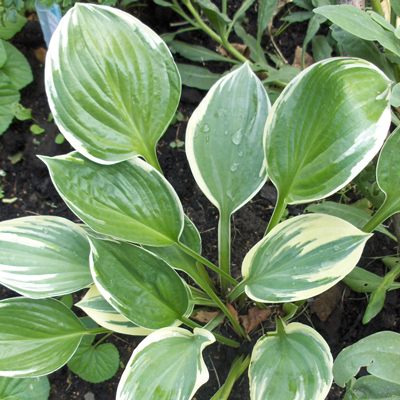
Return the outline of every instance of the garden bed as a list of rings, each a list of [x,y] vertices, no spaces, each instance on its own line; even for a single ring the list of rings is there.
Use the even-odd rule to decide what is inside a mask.
[[[35,155],[54,156],[67,153],[72,150],[68,143],[56,144],[55,139],[59,132],[54,123],[49,121],[49,110],[44,89],[43,64],[34,53],[44,45],[39,24],[34,18],[11,42],[25,54],[33,70],[34,82],[21,91],[21,105],[32,110],[33,116],[45,130],[43,134],[34,136],[29,129],[31,121],[15,121],[1,138],[0,169],[6,173],[1,178],[6,203],[0,203],[0,221],[31,215],[57,215],[79,222],[61,199],[53,186],[46,167]],[[353,292],[341,283],[322,295],[310,301],[298,321],[315,327],[328,343],[334,357],[345,347],[375,332],[389,330],[400,333],[400,312],[397,292],[393,291],[388,293],[383,311],[368,324],[364,326],[361,321],[367,302],[365,295]],[[217,263],[217,234],[218,212],[201,192],[194,180],[188,165],[184,147],[173,147],[170,143],[184,142],[187,120],[207,92],[192,88],[183,87],[181,103],[178,108],[185,119],[170,127],[157,146],[157,152],[161,167],[167,179],[175,189],[183,205],[184,211],[195,224],[201,234],[204,256],[213,262]],[[88,400],[105,400],[114,399],[120,377],[133,349],[143,338],[114,334],[106,340],[117,345],[121,359],[121,367],[113,378],[100,384],[90,384],[71,372],[66,366],[49,376],[51,387],[50,399],[57,400],[77,399]],[[262,238],[276,201],[276,191],[269,181],[258,195],[232,217],[232,263],[234,275],[239,276],[243,256]],[[229,347],[216,344],[205,349],[204,358],[210,373],[210,382],[201,388],[195,396],[195,400],[209,400],[225,380],[232,362],[238,352]],[[384,275],[384,267],[379,257],[396,254],[397,244],[386,236],[377,233],[368,241],[359,265],[380,275]],[[170,30],[170,23],[180,20],[172,12],[149,2],[146,7],[134,8],[133,13],[160,34]],[[295,48],[303,42],[307,24],[293,24],[279,36],[278,45],[287,60],[293,62]],[[251,343],[247,342],[239,349],[239,353],[248,353],[259,337],[269,330],[275,329],[273,316],[251,333]],[[245,400],[249,399],[248,381],[246,372],[235,385],[230,398]],[[215,46],[206,34],[195,32],[179,38],[215,50]],[[332,400],[343,398],[344,390],[334,385],[327,399]],[[0,299],[15,296],[14,292],[0,286]],[[304,207],[288,206],[289,214],[294,216],[303,213]],[[215,62],[206,64],[214,72],[224,71],[224,65]],[[225,324],[221,329],[221,333],[229,338],[236,335]],[[248,27],[255,27],[256,13],[250,9]],[[352,190],[347,194],[352,202],[357,201],[357,195]],[[266,38],[263,46],[269,46]],[[240,3],[231,6],[236,9]]]

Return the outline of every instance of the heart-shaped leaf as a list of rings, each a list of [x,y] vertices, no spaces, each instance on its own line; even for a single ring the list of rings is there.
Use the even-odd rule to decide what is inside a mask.
[[[129,159],[140,154],[156,167],[155,145],[169,125],[179,102],[181,86],[180,77],[172,57],[164,41],[150,29],[133,16],[115,8],[80,3],[70,10],[62,20],[52,39],[47,55],[45,76],[47,97],[55,120],[61,132],[74,148],[92,160],[104,164],[109,164]]]
[[[96,335],[89,335],[82,338],[82,340],[78,348],[68,363],[68,367],[75,373],[85,380],[92,383],[99,383],[112,378],[117,371],[119,366],[119,353],[117,348],[113,344],[109,343],[102,344],[96,347],[92,345]]]
[[[304,203],[323,198],[337,191],[348,183],[371,161],[382,145],[391,122],[389,99],[390,80],[372,64],[360,59],[346,58],[332,58],[312,65],[292,80],[275,103],[266,123],[266,153],[269,177],[278,189],[279,201],[288,204]]]
[[[153,333],[143,340],[135,350],[122,376],[117,393],[117,400],[150,399],[169,399],[190,400],[201,385],[208,381],[209,374],[201,353],[204,348],[215,341],[214,335],[205,329],[195,328],[193,333],[181,328],[172,327],[161,329]]]
[[[282,321],[277,320],[277,333],[271,333],[259,339],[253,350],[249,371],[251,400],[297,400],[324,400],[328,394],[333,379],[332,372],[333,359],[329,347],[323,338],[313,329],[308,326],[298,323],[292,323],[285,327]]]
[[[83,325],[72,311],[59,301],[52,299],[29,299],[20,297],[0,301],[0,375],[12,377],[29,377],[46,375],[58,369],[68,362],[80,343],[82,337],[90,332]]]
[[[244,287],[247,294],[252,300],[271,303],[276,302],[290,302],[306,299],[317,295],[325,291],[342,279],[356,266],[366,242],[371,235],[362,232],[349,223],[336,217],[320,214],[309,214],[290,219],[283,222],[276,227],[250,250],[243,261],[242,274],[245,279],[235,289],[239,293]]]
[[[7,59],[7,55],[6,50],[4,46],[4,43],[6,43],[2,40],[0,40],[0,69],[3,66]]]
[[[146,336],[154,331],[137,326],[121,314],[108,303],[101,294],[94,284],[89,290],[81,301],[74,305],[80,308],[90,317],[100,325],[110,330],[129,335]]]
[[[0,24],[0,38],[6,40],[8,40],[14,37],[22,28],[27,22],[28,20],[24,17],[17,13],[17,17],[16,22],[11,22],[7,17],[3,24]]]
[[[153,246],[168,246],[178,241],[183,225],[183,210],[178,197],[170,184],[158,171],[139,158],[108,166],[98,164],[89,160],[78,153],[74,152],[67,155],[52,158],[41,157],[48,167],[54,184],[61,196],[74,213],[91,228],[100,233],[133,242]]]
[[[339,386],[344,387],[359,371],[361,367],[366,367],[368,372],[376,377],[393,383],[400,384],[400,334],[388,331],[373,334],[344,349],[335,360],[333,371],[335,381]]]
[[[19,90],[23,88],[33,81],[33,77],[31,68],[27,60],[23,54],[16,48],[8,42],[3,42],[6,53],[7,59],[3,66],[2,66],[0,70],[0,74],[4,73],[10,80],[13,85]]]
[[[13,104],[18,103],[20,99],[20,94],[18,90],[11,82],[8,77],[4,74],[0,74],[0,135],[5,132],[11,123],[14,118],[14,113],[12,108]]]
[[[91,269],[94,280],[101,294],[113,307],[127,318],[139,326],[149,329],[158,329],[175,324],[192,309],[189,304],[189,293],[179,275],[165,262],[143,248],[127,243],[118,243],[90,238],[92,246],[92,262]]]
[[[256,194],[265,182],[267,178],[264,152],[262,146],[263,129],[270,109],[270,102],[261,82],[251,70],[250,65],[246,64],[220,80],[215,84],[190,118],[185,139],[188,160],[197,183],[210,201],[221,211],[229,215],[238,209]]]
[[[50,385],[49,381],[47,377],[31,378],[9,378],[0,376],[0,400],[47,400],[49,396],[50,390]]]
[[[32,216],[5,221],[0,223],[0,283],[25,296],[33,298],[53,297],[75,292],[93,283],[89,265],[90,245],[83,230],[77,225],[63,218],[48,216]]]

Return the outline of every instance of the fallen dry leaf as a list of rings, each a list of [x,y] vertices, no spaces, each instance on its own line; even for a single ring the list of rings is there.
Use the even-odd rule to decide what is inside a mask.
[[[296,67],[302,70],[302,48],[299,46],[297,46],[295,51],[295,55],[294,60],[292,64],[293,67]],[[305,55],[305,66],[306,68],[315,63],[314,58],[307,53]]]
[[[43,48],[39,48],[39,49],[34,50],[35,55],[38,60],[43,64],[45,63],[46,53],[47,55],[47,50]]]
[[[198,311],[196,315],[191,317],[194,320],[198,321],[202,323],[207,323],[209,322],[218,315],[218,312],[212,312],[202,311]]]
[[[239,322],[239,320],[237,312],[233,306],[231,304],[227,303],[226,302],[226,306],[236,320],[237,321]]]
[[[271,314],[271,310],[263,310],[255,306],[249,310],[248,315],[241,316],[239,317],[242,324],[245,330],[245,333],[248,334],[254,329],[262,322],[266,320]]]
[[[320,295],[316,297],[316,298],[312,305],[312,313],[317,314],[318,318],[323,322],[327,321],[327,320],[332,313],[340,302],[343,296],[344,291],[346,288],[345,283],[340,282],[334,286]],[[349,292],[350,291],[346,291],[348,296]],[[346,298],[346,292],[345,295]]]
[[[242,44],[236,43],[231,43],[232,46],[241,54],[248,58],[250,57],[250,50],[248,46]],[[221,46],[220,45],[217,49],[218,52],[222,55],[228,58],[233,59],[234,57]]]

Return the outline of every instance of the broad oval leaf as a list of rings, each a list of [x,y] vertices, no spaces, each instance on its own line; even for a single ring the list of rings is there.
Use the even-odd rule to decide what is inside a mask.
[[[399,169],[400,161],[400,128],[397,128],[389,137],[386,142],[381,151],[377,165],[376,176],[379,187],[385,194],[386,198],[383,205],[381,207],[378,212],[384,215],[382,219],[386,219],[395,213],[400,211],[400,173]]]
[[[307,214],[284,221],[277,226],[252,248],[243,261],[242,274],[245,279],[239,284],[245,287],[246,293],[252,300],[271,303],[276,302],[290,302],[306,299],[317,295],[325,291],[342,279],[353,269],[361,256],[365,243],[371,235],[359,230],[349,223],[336,217],[320,214]]]
[[[124,334],[139,336],[146,336],[153,332],[153,330],[149,330],[136,325],[121,314],[109,304],[101,294],[95,284],[93,285],[85,295],[83,299],[74,305],[83,310],[86,314],[100,325],[110,330]]]
[[[365,367],[370,374],[376,377],[393,383],[400,384],[400,334],[388,331],[373,334],[342,350],[336,359],[334,364],[333,371],[335,381],[339,386],[344,387],[359,371],[361,367]]]
[[[305,70],[291,81],[274,104],[266,124],[265,143],[268,172],[271,180],[277,187],[280,199],[287,204],[305,203],[326,197],[336,192],[350,181],[371,161],[382,145],[391,122],[389,99],[390,81],[376,66],[364,60],[352,58],[332,58],[315,64]]]
[[[276,333],[270,334],[259,339],[253,350],[249,372],[251,400],[297,400],[324,400],[328,394],[333,379],[332,372],[333,361],[329,347],[323,338],[312,328],[299,323],[292,323],[285,327],[282,321],[277,320],[278,329]]]
[[[350,385],[352,387],[347,387],[346,391],[346,395],[344,400],[398,400],[400,395],[400,385],[381,379],[371,375],[367,375],[360,378]]]
[[[149,329],[158,329],[175,324],[190,311],[188,290],[177,273],[165,262],[143,248],[127,243],[118,243],[107,241],[102,241],[91,238],[92,250],[91,271],[96,285],[103,296],[114,308],[131,321],[140,326]]]
[[[185,141],[186,145],[186,152],[190,166],[196,181],[207,198],[220,210],[229,215],[238,209],[256,194],[265,182],[267,178],[264,152],[262,145],[263,130],[270,107],[268,96],[261,82],[247,63],[241,67],[220,80],[213,86],[189,120]]]
[[[164,41],[136,18],[120,10],[104,6],[85,4],[77,4],[64,17],[52,38],[47,56],[45,75],[47,96],[55,120],[62,133],[75,149],[94,161],[104,164],[109,164],[129,159],[134,156],[141,155],[154,165],[156,143],[167,128],[179,103],[181,86],[180,77],[172,57]]]
[[[169,399],[190,400],[201,385],[208,381],[209,373],[202,357],[202,352],[205,347],[213,343],[215,339],[211,332],[204,329],[195,328],[193,333],[181,328],[172,327],[161,329],[153,333],[143,340],[135,350],[121,378],[117,393],[117,400],[150,399],[154,400]]]
[[[383,281],[383,278],[362,268],[356,267],[342,280],[348,286],[354,291],[362,293],[370,293],[376,291]],[[400,282],[393,282],[390,286],[390,290],[400,289]]]
[[[189,87],[194,87],[203,90],[208,90],[223,76],[211,72],[205,68],[192,65],[178,63],[177,66],[179,70],[180,75],[182,79],[182,84]]]
[[[359,208],[345,204],[327,201],[323,202],[318,204],[313,204],[307,207],[306,210],[308,212],[325,214],[335,216],[345,220],[361,230],[365,225],[371,218],[371,215]],[[376,230],[388,236],[397,242],[397,238],[381,225],[379,225]]]
[[[229,17],[225,13],[221,13],[216,5],[209,0],[198,0],[198,3],[204,13],[212,26],[221,37],[226,36],[226,29],[228,25],[231,21]]]
[[[47,400],[49,396],[50,390],[50,385],[49,381],[47,377],[31,378],[9,378],[0,376],[0,399],[9,400]]]
[[[373,41],[367,41],[355,36],[336,25],[333,25],[329,28],[331,29],[333,38],[341,44],[346,52],[351,56],[364,59],[373,63],[388,76],[391,80],[395,81],[395,76],[394,67],[380,50]]]
[[[60,195],[74,213],[91,228],[97,232],[121,239],[151,246],[168,246],[178,241],[183,225],[183,210],[179,199],[171,185],[159,172],[142,160],[137,158],[113,165],[104,166],[91,161],[78,153],[74,152],[69,154],[53,158],[41,157],[48,167],[54,184]]]
[[[95,338],[95,335],[86,335],[82,340],[78,348],[68,363],[68,367],[76,374],[86,381],[93,383],[98,383],[112,378],[118,370],[120,359],[118,349],[111,343],[106,343],[95,347],[92,344]]]
[[[93,283],[89,265],[90,245],[83,230],[77,225],[63,218],[50,216],[32,216],[5,221],[0,223],[0,283],[25,296],[33,298],[40,298],[53,297],[75,292]]]
[[[29,377],[46,375],[62,367],[72,356],[80,343],[82,336],[89,333],[73,312],[62,303],[54,299],[31,299],[19,297],[0,301],[0,375],[12,377]]]
[[[378,23],[367,13],[360,9],[349,4],[343,4],[341,5],[328,5],[315,9],[314,12],[327,18],[333,23],[344,29],[354,35],[362,39],[372,41],[378,41],[382,46],[400,56],[400,46],[397,38],[394,33],[385,29]]]

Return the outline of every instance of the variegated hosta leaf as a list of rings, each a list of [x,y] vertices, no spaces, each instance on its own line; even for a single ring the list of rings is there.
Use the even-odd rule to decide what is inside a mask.
[[[386,199],[379,212],[384,214],[382,219],[386,219],[393,214],[400,211],[400,173],[399,169],[400,163],[400,130],[398,127],[389,137],[381,151],[378,162],[376,174],[377,176],[377,182],[380,188],[386,195]]]
[[[154,165],[155,155],[155,144],[167,128],[179,103],[181,87],[180,77],[170,52],[162,39],[133,16],[115,8],[86,4],[77,4],[65,16],[54,34],[47,54],[45,76],[47,97],[55,120],[62,133],[75,149],[94,161],[104,164],[109,164],[129,159],[137,155],[141,155]]]
[[[20,297],[0,301],[0,375],[12,377],[29,377],[46,375],[62,367],[72,356],[80,343],[82,336],[89,333],[73,312],[62,303],[54,299],[31,299]]]
[[[339,386],[344,387],[347,382],[349,382],[352,377],[357,375],[361,367],[366,367],[370,374],[382,379],[398,384],[400,384],[400,334],[395,332],[385,331],[373,334],[344,349],[336,358],[333,370],[335,381]]]
[[[281,199],[287,204],[304,203],[326,197],[342,188],[366,166],[381,148],[391,122],[389,99],[390,81],[376,66],[364,60],[352,58],[332,58],[317,63],[308,68],[292,80],[275,103],[268,118],[266,126],[265,145],[269,177],[277,188]]]
[[[183,225],[183,210],[179,199],[171,185],[158,171],[139,158],[112,165],[104,166],[91,161],[76,152],[53,158],[41,157],[48,167],[54,184],[60,195],[75,214],[91,228],[95,231],[117,238],[151,246],[168,246],[178,241]]]
[[[142,246],[162,259],[174,269],[185,271],[189,275],[195,280],[199,273],[195,263],[198,261],[186,253],[176,245],[160,247],[148,246]],[[179,239],[180,242],[197,253],[201,254],[201,238],[197,229],[186,215],[184,217],[184,228]]]
[[[140,327],[136,325],[126,318],[115,309],[106,301],[97,288],[94,284],[89,290],[81,301],[74,305],[80,308],[90,317],[100,325],[110,330],[121,333],[130,335],[141,336],[149,335],[153,331]]]
[[[239,208],[255,195],[265,182],[267,177],[264,151],[262,145],[263,130],[270,108],[268,96],[261,82],[252,71],[248,63],[218,81],[211,89],[189,120],[186,136],[186,152],[191,169],[197,183],[210,201],[220,210],[229,215]]]
[[[336,217],[320,214],[308,214],[284,221],[276,227],[266,236],[252,248],[243,261],[242,274],[245,279],[240,285],[245,286],[246,293],[252,300],[271,303],[276,302],[290,302],[306,299],[317,295],[325,291],[342,279],[356,266],[366,242],[371,235],[362,232],[349,223]]]
[[[53,297],[75,292],[87,286],[93,282],[89,265],[90,245],[82,229],[77,225],[63,218],[50,216],[32,216],[0,222],[0,283],[25,296],[33,298]]]
[[[118,311],[131,321],[139,326],[149,329],[157,329],[169,326],[174,324],[192,310],[189,301],[189,292],[179,276],[168,264],[143,248],[127,243],[118,243],[90,238],[92,249],[91,269],[93,278],[97,287],[104,298]]]
[[[195,328],[193,333],[181,328],[171,327],[158,330],[143,340],[135,350],[122,376],[117,393],[117,400],[132,400],[140,399],[165,400],[169,399],[190,400],[201,385],[208,381],[209,373],[202,357],[203,348],[216,341],[212,333],[204,329]]]
[[[5,400],[48,400],[50,391],[50,385],[49,381],[47,377],[29,378],[9,378],[0,376],[0,399]]]
[[[333,361],[329,347],[323,338],[311,327],[298,323],[292,323],[285,327],[282,321],[277,321],[278,328],[276,333],[271,333],[259,339],[253,350],[249,372],[251,400],[325,400],[330,388],[333,378],[332,373]]]

